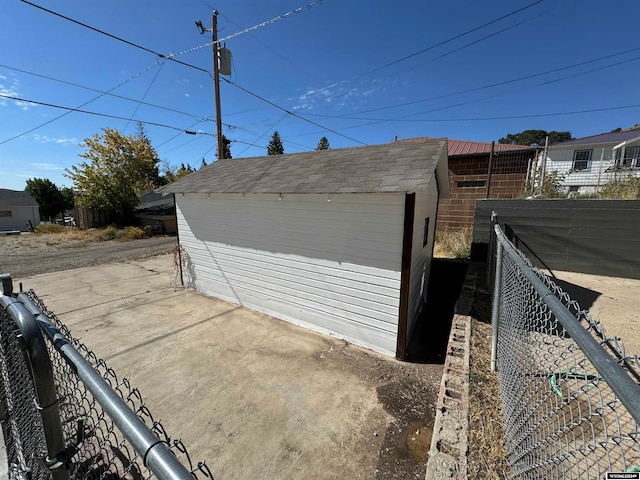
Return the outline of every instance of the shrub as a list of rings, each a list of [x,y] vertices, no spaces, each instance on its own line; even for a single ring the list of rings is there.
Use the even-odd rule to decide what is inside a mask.
[[[114,240],[114,239],[118,238],[119,234],[120,231],[113,225],[111,225],[107,227],[97,236],[98,239],[103,241]]]
[[[59,233],[63,231],[64,231],[64,227],[60,225],[56,224],[40,224],[35,227],[36,232],[41,233]]]
[[[442,258],[468,258],[471,250],[472,236],[472,229],[469,227],[458,229],[446,229],[442,231],[436,231],[435,246],[435,250],[434,255]]]
[[[602,186],[597,195],[598,198],[609,199],[637,199],[640,194],[640,179],[629,175],[626,179],[610,182]]]
[[[144,230],[138,227],[127,227],[122,231],[122,235],[118,238],[121,240],[133,240],[145,238],[147,236]]]
[[[140,239],[150,236],[144,230],[138,227],[126,227],[123,229],[118,229],[115,225],[110,225],[103,230],[97,237],[99,240],[104,241],[115,240],[126,241]]]

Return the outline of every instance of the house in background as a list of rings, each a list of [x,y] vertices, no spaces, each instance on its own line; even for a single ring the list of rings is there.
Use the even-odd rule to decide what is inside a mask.
[[[640,129],[629,129],[616,132],[605,133],[559,143],[549,147],[544,167],[545,176],[556,172],[563,177],[561,184],[567,193],[585,194],[594,193],[602,186],[607,183],[618,180],[624,180],[629,176],[640,177]]]
[[[457,229],[473,226],[476,200],[489,198],[500,199],[514,199],[522,194],[529,177],[533,175],[532,169],[535,164],[538,149],[528,146],[504,144],[493,144],[489,142],[477,142],[448,139],[448,165],[451,197],[440,201],[437,218],[438,230]],[[428,137],[397,140],[398,143],[409,143],[430,139]]]
[[[426,298],[433,248],[438,198],[449,196],[446,138],[421,141],[250,158],[220,160],[162,188],[163,193],[175,194],[179,240],[186,254],[186,264],[183,268],[186,284],[199,291],[353,343],[389,355],[404,358],[411,333]]]
[[[0,189],[0,232],[15,231],[25,232],[29,231],[40,223],[39,205],[28,192],[5,189]]]

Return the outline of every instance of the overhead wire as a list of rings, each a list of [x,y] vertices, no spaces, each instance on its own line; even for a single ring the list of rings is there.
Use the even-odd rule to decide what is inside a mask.
[[[78,108],[70,107],[44,102],[3,94],[0,93],[0,98],[5,98],[11,100],[24,102],[59,109],[67,110],[70,112],[74,112],[121,120],[128,120],[128,117],[114,115],[84,110]],[[135,121],[143,124],[176,130],[187,134],[196,135],[196,134],[207,135],[215,137],[216,135],[212,133],[199,131],[192,131],[177,127],[150,121],[136,119]],[[4,142],[0,142],[0,144],[5,143],[9,140],[5,140]]]
[[[131,122],[131,119],[135,116],[139,109],[142,103],[145,99],[156,80],[164,65],[164,61],[161,61],[159,67],[144,93],[140,101],[137,101],[137,104],[134,110],[122,131],[124,133]]]
[[[107,92],[103,92],[99,95],[79,105],[76,110],[106,95],[129,82],[140,76],[159,64],[156,63],[131,76],[126,80],[120,83],[108,91]],[[60,119],[74,111],[73,109],[68,109],[68,111],[60,115],[42,123],[17,135],[4,140],[0,141],[0,145],[4,144],[28,134]],[[9,98],[16,98],[14,97],[6,97]]]
[[[478,26],[464,32],[405,56],[401,58],[387,63],[383,65],[361,73],[343,80],[334,83],[327,86],[316,89],[303,95],[308,95],[318,93],[376,72],[424,53],[468,35],[521,12],[545,1],[546,0],[537,0],[532,3]]]
[[[562,71],[593,63],[640,50],[640,47],[627,50],[570,65],[556,68],[503,81],[477,87],[418,100],[364,110],[353,112],[340,117],[351,115],[356,115],[391,109],[428,102],[441,99],[473,92],[510,84]],[[304,115],[325,117],[332,118],[331,116],[308,113],[304,113]],[[569,77],[564,77],[553,81],[559,81]],[[613,64],[609,66],[614,66],[618,64]],[[631,60],[636,60],[637,57]],[[583,73],[590,73],[590,71]]]
[[[315,7],[327,1],[328,0],[315,0],[315,1],[291,11],[268,20],[225,37],[217,40],[218,44],[241,35],[263,27],[272,24],[301,12]],[[214,45],[215,42],[210,42],[170,55],[171,58],[195,51],[207,47]],[[545,0],[537,0],[541,2]]]
[[[212,77],[211,71],[175,59],[173,55],[165,55],[140,45],[104,31],[56,12],[40,6],[27,0],[19,0],[25,3],[64,19],[109,37],[157,56],[161,59],[170,60],[206,73]],[[222,77],[222,79],[227,83],[262,101],[303,121],[359,144],[363,145],[367,144],[333,130],[318,123],[302,117],[247,89]],[[312,3],[283,15],[288,16],[301,9],[305,9],[310,8],[326,1],[327,0],[317,0]],[[255,28],[251,27],[248,31]]]

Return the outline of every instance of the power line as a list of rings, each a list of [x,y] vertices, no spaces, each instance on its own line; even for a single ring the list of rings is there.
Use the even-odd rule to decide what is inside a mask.
[[[158,64],[151,65],[140,72],[130,77],[126,80],[122,82],[114,87],[108,92],[103,92],[99,95],[88,101],[81,104],[76,108],[80,108],[100,98],[105,95],[109,95],[110,92],[122,86],[136,78],[145,73]],[[71,113],[71,110],[64,113],[32,128],[19,134],[7,139],[0,142],[0,145],[4,144],[21,137],[36,130],[54,122],[67,115]],[[13,97],[7,97],[10,98],[15,98]]]
[[[136,107],[131,115],[129,120],[125,126],[122,131],[124,133],[129,125],[131,121],[131,119],[135,116],[144,100],[155,82],[164,65],[164,62],[161,62],[160,66],[147,88],[140,101],[138,101]]]
[[[96,32],[129,45],[157,56],[163,59],[169,60],[188,67],[207,73],[209,73],[209,71],[205,69],[176,59],[171,55],[165,55],[150,49],[128,40],[122,38],[99,29],[46,8],[26,0],[20,0],[22,2],[66,20]]]
[[[282,107],[267,99],[241,86],[228,80],[229,79],[222,78],[225,82],[238,88],[248,94],[257,98],[266,103],[294,117],[299,119],[330,132],[349,140],[362,145],[367,146],[367,144],[358,140],[343,134],[310,120],[303,117]]]
[[[304,94],[306,95],[318,93],[337,86],[378,71],[406,60],[456,40],[472,33],[523,11],[543,2],[545,0],[538,0],[521,8],[499,17],[474,28],[430,46],[396,60],[387,63],[381,66],[356,75],[349,78]]]
[[[469,89],[408,102],[355,112],[346,115],[355,115],[397,108],[441,99],[459,95],[483,90],[518,82],[582,66],[633,52],[640,50],[640,48],[635,48],[608,55],[566,66],[561,67],[508,80]],[[304,115],[326,117],[331,118],[331,116],[309,113]],[[618,65],[618,63],[599,68],[600,69]],[[571,77],[563,77],[552,81],[559,81]],[[620,63],[637,60],[637,57]],[[580,73],[590,73],[595,70]],[[339,118],[349,118],[344,115]]]
[[[432,119],[385,119],[379,120],[385,122],[389,121],[408,122],[442,122],[475,121],[502,120],[549,117],[573,115],[578,114],[602,112],[636,108],[640,108],[640,104],[632,104],[632,105],[598,108],[573,111],[548,113],[542,114],[517,115],[511,116],[481,117],[470,118]]]
[[[325,2],[327,0],[317,0],[313,2],[263,22],[223,38],[219,39],[215,42],[211,42],[201,45],[170,55],[171,58],[198,50],[202,48],[211,46],[215,43],[219,44],[222,42],[263,27],[274,23],[278,21],[294,15],[301,12],[315,7]],[[545,0],[538,0],[541,1]]]
[[[77,108],[63,106],[49,103],[2,94],[0,94],[0,98],[4,98],[16,101],[18,101],[60,109],[66,110],[70,112],[74,112],[121,120],[130,120],[126,117],[119,116],[84,110]],[[196,135],[196,134],[207,135],[215,137],[215,134],[207,132],[201,132],[192,131],[168,125],[150,121],[136,120],[135,121],[143,124],[176,130],[187,134]],[[0,144],[5,143],[9,140],[5,140],[4,142],[0,142]]]
[[[19,0],[21,1],[42,10],[64,19],[72,22],[99,33],[129,45],[143,50],[164,59],[174,61],[178,63],[206,73],[211,77],[211,72],[205,69],[177,60],[171,56],[164,55],[142,46],[83,23],[28,1],[29,0]],[[259,99],[264,102],[299,119],[354,142],[363,145],[368,145],[360,141],[323,126],[308,119],[304,118],[245,88],[224,78],[224,81]],[[322,3],[327,0],[318,0],[302,8],[302,9]],[[538,0],[539,2],[545,0]]]

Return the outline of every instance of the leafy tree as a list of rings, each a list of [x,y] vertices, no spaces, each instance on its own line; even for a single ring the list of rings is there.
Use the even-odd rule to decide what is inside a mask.
[[[330,149],[330,145],[328,139],[324,136],[323,136],[318,143],[316,149],[317,151],[322,150],[328,150]]]
[[[499,144],[531,145],[529,146],[544,146],[546,137],[549,136],[549,145],[573,139],[570,131],[552,131],[548,132],[544,130],[525,130],[521,132],[513,134],[508,134],[504,137],[499,139]]]
[[[279,134],[276,130],[273,134],[271,139],[267,147],[267,155],[275,155],[284,154],[284,148]]]
[[[60,213],[64,211],[66,207],[65,202],[65,197],[58,187],[48,179],[44,178],[27,179],[25,190],[35,199],[39,206],[40,216],[42,220],[50,219],[55,217]]]
[[[65,175],[73,181],[74,187],[80,194],[77,200],[78,204],[91,208],[103,209],[118,218],[123,222],[129,219],[134,207],[138,205],[140,196],[161,183],[158,165],[159,159],[157,154],[140,123],[137,135],[126,136],[117,130],[104,127],[102,136],[97,133],[80,144],[86,150],[78,156],[86,160],[66,170]]]

